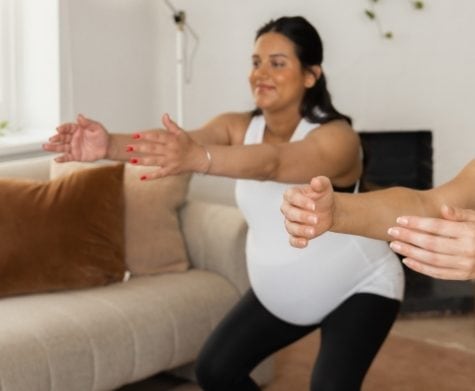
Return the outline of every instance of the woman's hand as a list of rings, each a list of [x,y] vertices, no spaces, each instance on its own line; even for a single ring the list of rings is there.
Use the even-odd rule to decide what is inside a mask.
[[[183,130],[165,114],[162,118],[162,122],[165,128],[164,130],[158,130],[141,132],[134,135],[134,142],[130,144],[127,148],[131,156],[129,160],[132,164],[147,166],[156,166],[155,170],[141,177],[144,179],[154,179],[172,175],[176,175],[188,172],[207,172],[210,162],[208,158],[207,150],[201,145],[197,143]]]
[[[295,247],[302,248],[307,246],[308,241],[320,235],[330,229],[333,225],[335,208],[335,202],[333,189],[329,178],[321,176],[312,179],[309,185],[294,187],[287,190],[284,194],[284,200],[281,207],[281,211],[285,218],[285,225],[286,229],[290,235],[290,244]]]
[[[431,218],[411,216],[402,216],[397,219],[398,226],[390,228],[387,233],[396,239],[390,244],[393,250],[406,257],[403,261],[409,268],[432,277],[443,279],[458,280],[475,279],[475,210],[455,208],[444,205],[441,209],[442,218]]]
[[[79,161],[95,161],[106,157],[109,144],[109,135],[106,129],[101,123],[89,119],[79,114],[77,118],[77,123],[68,123],[60,125],[57,129],[57,134],[51,137],[48,142],[42,146],[45,151],[63,153],[54,159],[58,162]]]

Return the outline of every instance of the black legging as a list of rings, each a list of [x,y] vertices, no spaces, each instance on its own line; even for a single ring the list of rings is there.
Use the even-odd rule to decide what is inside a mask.
[[[400,307],[399,301],[372,294],[360,293],[351,296],[324,319],[321,324],[308,326],[299,326],[282,321],[265,309],[250,290],[222,321],[207,340],[197,360],[196,371],[198,382],[204,391],[256,391],[261,390],[250,376],[250,372],[266,357],[306,335],[321,326],[321,341],[320,350],[313,371],[311,382],[311,391],[355,391],[359,390],[366,373],[395,320]]]

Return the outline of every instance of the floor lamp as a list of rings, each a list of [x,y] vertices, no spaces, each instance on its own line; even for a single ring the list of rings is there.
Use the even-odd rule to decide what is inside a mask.
[[[191,73],[186,75],[188,60],[187,50],[186,31],[187,31],[191,34],[195,41],[195,45],[190,56],[190,63],[195,53],[199,40],[197,35],[186,21],[186,13],[182,10],[176,10],[169,0],[164,0],[166,4],[173,14],[173,19],[177,29],[176,32],[176,121],[179,126],[183,126],[184,122],[184,81],[189,82],[191,79]]]

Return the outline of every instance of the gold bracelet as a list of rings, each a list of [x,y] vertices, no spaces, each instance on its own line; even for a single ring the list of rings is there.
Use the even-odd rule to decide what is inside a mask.
[[[212,163],[212,157],[208,149],[205,145],[201,145],[203,148],[205,152],[207,160],[208,160],[208,165],[205,171],[200,174],[205,175],[209,173]]]

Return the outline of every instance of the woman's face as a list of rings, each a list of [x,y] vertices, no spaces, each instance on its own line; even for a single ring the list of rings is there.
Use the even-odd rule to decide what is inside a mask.
[[[288,38],[281,34],[273,32],[269,32],[260,36],[256,41],[252,58],[253,67],[250,73],[249,78],[250,83],[256,106],[263,111],[273,111],[285,109],[294,106],[298,109],[303,98],[306,89],[312,86],[315,82],[315,76],[310,72],[303,69],[299,60],[295,52],[295,46]]]

